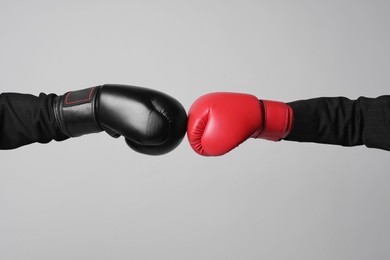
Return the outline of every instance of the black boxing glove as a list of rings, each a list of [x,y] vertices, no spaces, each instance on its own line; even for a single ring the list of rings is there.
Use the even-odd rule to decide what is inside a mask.
[[[184,108],[177,100],[163,93],[158,91],[140,87],[121,85],[102,85],[81,90],[69,92],[63,95],[54,98],[53,106],[55,118],[59,127],[64,134],[70,137],[77,137],[86,134],[104,131],[114,137],[124,136],[127,144],[133,149],[138,152],[150,155],[160,155],[169,152],[178,146],[186,133],[187,116]]]

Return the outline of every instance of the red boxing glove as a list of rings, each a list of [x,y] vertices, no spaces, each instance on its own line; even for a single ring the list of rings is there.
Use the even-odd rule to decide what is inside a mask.
[[[254,96],[248,94],[219,92],[207,94],[197,99],[192,105],[189,112],[187,131],[187,135],[191,146],[198,154],[206,156],[215,156],[222,155],[230,151],[249,138],[260,138],[274,141],[278,141],[286,137],[291,130],[293,114],[291,107],[284,103],[275,101],[259,100]]]

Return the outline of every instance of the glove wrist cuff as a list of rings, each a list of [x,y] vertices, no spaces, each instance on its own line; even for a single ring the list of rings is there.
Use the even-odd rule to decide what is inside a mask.
[[[259,134],[254,138],[260,138],[269,140],[274,141],[279,141],[284,138],[290,133],[292,125],[293,112],[290,106],[282,102],[265,100],[260,100],[261,105],[263,108],[263,127]]]
[[[102,130],[97,121],[95,111],[97,96],[100,89],[100,86],[80,90],[68,92],[61,96],[56,97],[53,104],[54,112],[57,124],[63,133],[71,137],[77,137],[85,134],[101,132]]]

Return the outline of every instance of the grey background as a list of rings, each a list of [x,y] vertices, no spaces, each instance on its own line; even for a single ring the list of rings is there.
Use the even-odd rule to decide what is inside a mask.
[[[128,148],[122,139],[116,140],[103,133],[56,143],[31,145],[16,150],[0,152],[0,259],[269,259],[390,259],[390,181],[388,152],[362,147],[348,148],[326,145],[249,140],[226,156],[215,158],[200,157],[192,151],[186,139],[174,152],[160,157],[150,157],[136,153]],[[342,0],[320,1],[8,1],[0,0],[0,92],[42,93],[60,93],[105,83],[131,84],[157,89],[174,96],[188,109],[197,96],[214,91],[230,91],[250,93],[260,98],[287,101],[323,96],[374,97],[389,93],[390,43],[390,5],[388,1],[348,1]]]

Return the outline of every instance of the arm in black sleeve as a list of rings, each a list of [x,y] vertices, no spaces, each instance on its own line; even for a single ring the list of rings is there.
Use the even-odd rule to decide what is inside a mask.
[[[390,150],[390,96],[382,96],[377,98],[371,98],[361,97],[356,100],[351,100],[344,97],[325,98],[318,98],[306,100],[302,100],[288,103],[293,110],[294,117],[292,129],[290,133],[285,139],[291,141],[310,142],[348,146],[366,145],[368,147]]]
[[[37,97],[29,94],[9,93],[2,93],[0,96],[0,149],[13,149],[28,144],[36,142],[43,143],[47,143],[53,140],[60,141],[70,138],[63,134],[57,125],[52,106],[55,94],[51,94],[47,95],[42,93]]]

